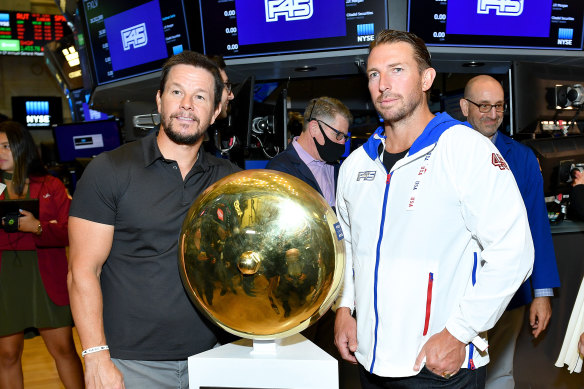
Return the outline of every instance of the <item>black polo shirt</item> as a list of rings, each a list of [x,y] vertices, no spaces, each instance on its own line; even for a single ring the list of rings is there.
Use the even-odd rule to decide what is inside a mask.
[[[124,145],[113,151],[101,154],[88,165],[76,189],[70,211],[71,216],[115,226],[111,251],[103,267],[100,279],[103,295],[103,316],[106,337],[112,357],[123,359],[152,360],[179,360],[211,348],[216,342],[217,327],[205,319],[192,304],[182,285],[178,269],[178,240],[183,221],[192,203],[203,190],[221,178],[242,169],[227,160],[214,157],[201,150],[195,164],[183,181],[176,161],[165,159],[159,150],[155,133],[142,139]]]

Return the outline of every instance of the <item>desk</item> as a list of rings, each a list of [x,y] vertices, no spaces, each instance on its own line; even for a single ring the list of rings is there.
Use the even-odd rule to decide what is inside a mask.
[[[211,387],[243,388],[298,389],[338,389],[338,368],[337,360],[319,348],[300,334],[296,334],[281,340],[275,355],[252,354],[253,346],[252,340],[244,339],[192,356],[188,358],[189,384],[191,389],[197,389]]]

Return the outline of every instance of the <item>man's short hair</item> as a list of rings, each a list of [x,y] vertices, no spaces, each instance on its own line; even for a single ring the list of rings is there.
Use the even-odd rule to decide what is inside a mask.
[[[215,63],[205,56],[196,52],[187,50],[173,56],[168,59],[163,65],[159,88],[161,96],[164,91],[165,86],[170,69],[174,66],[182,64],[185,65],[189,65],[209,71],[212,75],[214,79],[214,108],[218,107],[221,101],[222,93],[224,86],[223,81],[220,74],[219,69]]]
[[[388,44],[402,42],[410,44],[414,51],[414,57],[418,65],[419,72],[431,67],[431,56],[423,40],[413,33],[396,30],[382,30],[377,35],[374,41],[370,45],[369,49],[370,51],[375,47],[382,44]]]
[[[322,120],[325,119],[334,120],[337,114],[345,118],[351,126],[353,120],[353,116],[347,107],[339,100],[335,98],[323,96],[324,97],[315,98],[310,101],[304,113],[304,120],[303,131],[306,130],[309,120],[318,119]]]

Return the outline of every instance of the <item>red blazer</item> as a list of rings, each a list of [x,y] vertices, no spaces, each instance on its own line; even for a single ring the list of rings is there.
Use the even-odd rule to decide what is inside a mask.
[[[68,214],[71,201],[62,182],[53,176],[48,175],[41,177],[31,177],[29,185],[30,198],[39,198],[39,218],[43,231],[40,236],[30,233],[7,233],[0,228],[0,272],[1,270],[1,254],[3,250],[37,250],[39,269],[44,286],[50,299],[57,305],[69,305],[69,300],[67,288],[67,277],[68,265],[65,247],[68,245]],[[5,200],[5,193],[0,194],[0,200]],[[51,223],[50,220],[56,220],[56,223]]]

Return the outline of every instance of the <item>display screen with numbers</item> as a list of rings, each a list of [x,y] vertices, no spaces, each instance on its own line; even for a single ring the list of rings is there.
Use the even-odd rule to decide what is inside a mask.
[[[51,41],[58,40],[71,33],[71,29],[68,27],[66,19],[63,15],[56,15],[14,11],[0,11],[0,55],[23,55],[40,56],[44,55],[44,46]]]
[[[376,33],[388,26],[387,1],[376,0],[199,0],[204,50],[206,54],[221,55],[228,59],[265,55],[308,52],[367,47]]]
[[[189,14],[186,4],[180,0],[153,0],[149,1],[139,0],[83,0],[83,9],[86,31],[86,40],[97,85],[103,84],[160,70],[163,63],[167,58],[184,50],[192,49],[185,16]]]
[[[583,44],[584,1],[580,0],[409,0],[408,30],[418,35],[430,46],[502,47],[513,48],[582,50]]]

